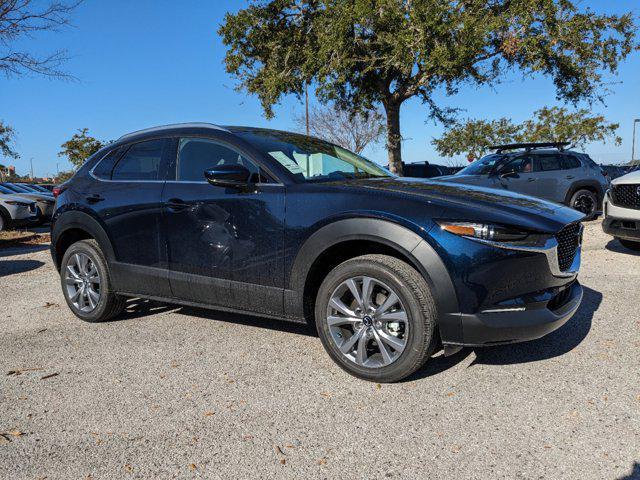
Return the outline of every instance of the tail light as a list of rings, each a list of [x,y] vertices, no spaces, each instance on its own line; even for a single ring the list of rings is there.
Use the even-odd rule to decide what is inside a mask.
[[[57,186],[53,188],[52,191],[54,198],[57,198],[64,190],[65,189],[61,186]]]

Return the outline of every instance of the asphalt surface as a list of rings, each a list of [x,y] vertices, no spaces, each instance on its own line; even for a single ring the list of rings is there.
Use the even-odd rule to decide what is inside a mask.
[[[597,221],[587,226],[581,275],[586,297],[577,315],[559,330],[542,339],[524,344],[472,350],[466,349],[452,357],[435,357],[408,382],[382,386],[350,377],[331,362],[317,338],[303,326],[189,308],[134,302],[122,320],[90,325],[77,320],[66,307],[46,246],[0,250],[0,434],[0,479],[135,478],[256,478],[260,477],[351,478],[538,478],[605,479],[640,478],[640,258],[603,234]]]

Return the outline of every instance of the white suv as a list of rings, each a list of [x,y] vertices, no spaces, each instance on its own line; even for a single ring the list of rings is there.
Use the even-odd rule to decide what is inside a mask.
[[[603,230],[617,239],[626,247],[636,251],[640,251],[640,169],[615,179],[611,183],[611,187],[607,192],[604,198],[604,209],[605,219],[603,223]]]
[[[18,195],[8,194],[0,194],[0,231],[6,230],[7,228],[12,227],[31,224],[37,220],[37,210],[35,202]]]

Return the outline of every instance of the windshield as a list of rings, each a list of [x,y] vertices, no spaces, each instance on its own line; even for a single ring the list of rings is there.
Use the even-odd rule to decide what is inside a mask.
[[[257,130],[238,132],[237,135],[243,138],[264,154],[274,159],[292,173],[298,179],[308,182],[360,178],[383,177],[393,177],[390,172],[363,157],[342,148],[319,139],[293,133],[277,131]]]
[[[481,158],[481,159],[475,161],[466,167],[461,170],[456,174],[460,175],[487,175],[492,172],[495,166],[507,157],[504,155],[496,154],[492,154]]]

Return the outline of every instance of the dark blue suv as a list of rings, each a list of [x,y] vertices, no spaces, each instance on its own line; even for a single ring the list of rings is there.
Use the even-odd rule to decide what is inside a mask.
[[[418,369],[441,343],[447,355],[464,346],[481,346],[535,339],[561,326],[575,313],[583,294],[577,279],[582,236],[581,214],[571,209],[531,197],[476,186],[398,178],[363,157],[324,141],[288,132],[242,127],[219,127],[207,124],[184,124],[150,129],[126,135],[92,156],[60,190],[52,226],[52,254],[69,308],[82,320],[94,322],[110,319],[122,311],[129,296],[304,322],[314,322],[326,351],[339,365],[354,376],[380,382],[398,381]]]

